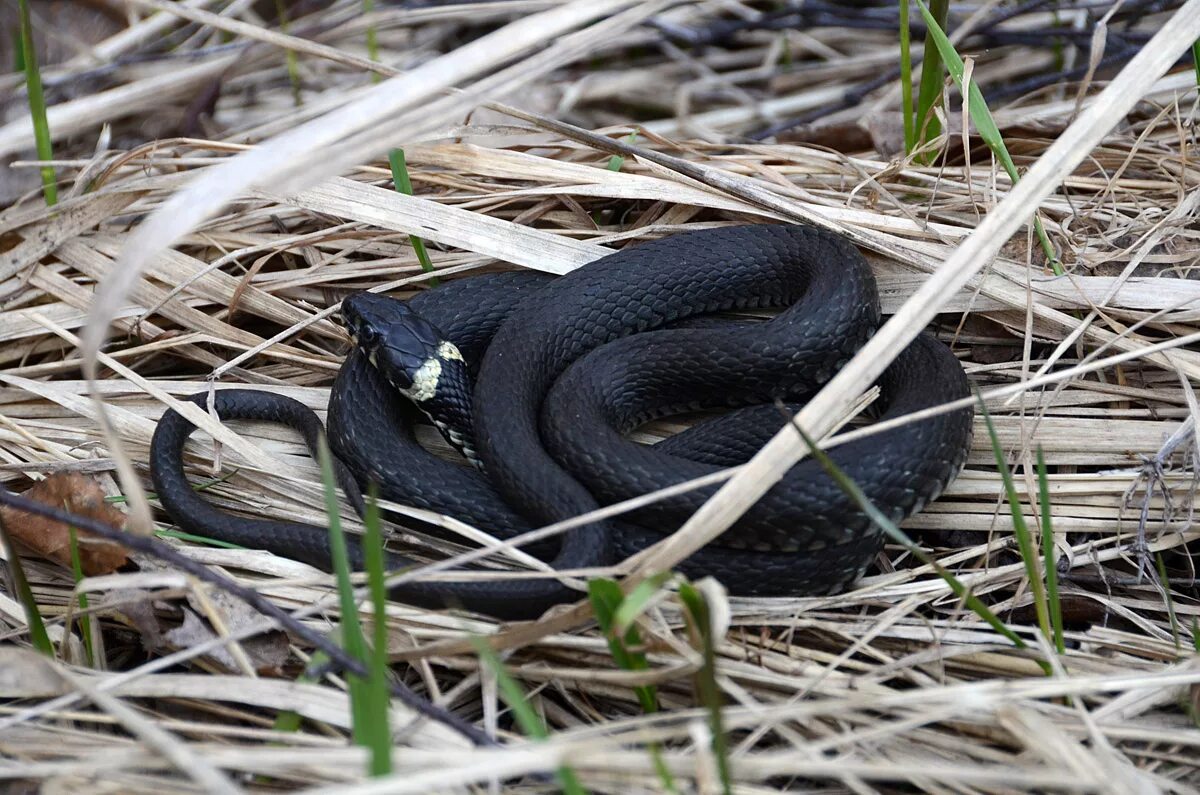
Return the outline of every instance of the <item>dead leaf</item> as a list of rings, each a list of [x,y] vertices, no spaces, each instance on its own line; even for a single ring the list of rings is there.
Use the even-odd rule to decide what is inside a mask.
[[[240,644],[257,673],[267,675],[279,675],[289,655],[289,644],[285,633],[273,631],[262,635],[243,640]],[[177,649],[188,648],[211,640],[217,636],[207,622],[198,617],[192,610],[183,609],[183,623],[178,627],[170,630],[163,635],[163,639],[172,647]],[[204,655],[229,671],[239,671],[240,667],[226,646],[214,648]]]
[[[69,690],[63,680],[54,670],[47,658],[31,650],[14,645],[0,646],[0,698],[11,699],[46,698],[61,695]]]
[[[123,527],[126,515],[105,501],[105,495],[97,480],[77,472],[59,472],[51,475],[28,490],[24,496],[50,506],[63,509],[117,527]],[[70,536],[68,527],[62,523],[7,507],[0,507],[0,519],[14,539],[37,554],[54,561],[67,568],[71,569]],[[82,569],[85,575],[94,576],[113,573],[128,561],[123,546],[77,529],[78,546]]]
[[[142,635],[143,647],[146,651],[152,651],[165,646],[162,629],[154,605],[155,595],[143,589],[122,589],[111,591],[105,601],[105,607],[122,615]]]
[[[247,626],[261,624],[262,616],[242,601],[216,588],[206,589],[202,598],[190,586],[181,593],[173,589],[156,592],[139,588],[127,588],[110,591],[102,607],[120,614],[141,636],[144,649],[149,652],[168,652],[192,647],[207,642],[224,633],[236,633]],[[290,655],[288,634],[276,630],[243,639],[240,644],[254,670],[261,675],[279,676]],[[224,670],[241,672],[242,668],[226,647],[222,646],[202,656]],[[170,567],[154,561],[148,561],[141,565],[144,570],[171,571]],[[223,633],[214,632],[212,620],[218,621]],[[176,598],[181,595],[186,599],[186,604]]]
[[[205,628],[210,627],[215,614],[215,619],[220,622],[225,632],[235,634],[248,627],[259,625],[263,617],[258,611],[240,599],[218,588],[208,588],[203,593],[203,598],[193,590],[185,597],[197,616],[206,616]],[[272,630],[247,638],[240,642],[256,672],[266,675],[279,675],[290,654],[288,635],[280,630]],[[237,670],[226,647],[221,647],[212,656],[231,670]],[[207,639],[214,636],[210,629]],[[176,642],[168,637],[168,642]]]

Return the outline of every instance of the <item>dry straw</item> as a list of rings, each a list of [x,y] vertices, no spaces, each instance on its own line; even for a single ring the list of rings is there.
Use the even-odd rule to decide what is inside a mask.
[[[891,322],[799,418],[811,433],[823,433],[913,334],[931,321],[981,389],[1029,516],[1040,518],[1033,450],[1044,450],[1068,648],[1060,655],[1039,635],[988,439],[979,425],[966,470],[941,499],[904,526],[1030,644],[1020,651],[964,607],[932,569],[891,546],[858,589],[833,597],[731,600],[715,607],[730,625],[714,647],[735,790],[938,791],[1195,792],[1200,786],[1200,733],[1193,714],[1200,673],[1188,633],[1200,616],[1190,504],[1199,318],[1195,73],[1170,66],[1200,32],[1200,2],[1112,4],[1107,47],[1141,46],[1123,67],[1093,70],[1095,83],[1032,83],[1060,66],[1086,76],[1094,19],[1080,8],[970,3],[972,33],[958,38],[985,93],[1019,87],[992,108],[1025,177],[1015,186],[974,147],[962,152],[954,105],[944,106],[946,158],[927,168],[894,154],[894,86],[847,104],[841,100],[896,62],[896,32],[846,27],[871,18],[863,11],[822,27],[811,5],[770,9],[725,3],[519,2],[419,7],[335,3],[279,26],[264,24],[250,3],[137,1],[157,11],[46,70],[47,87],[64,90],[50,112],[65,190],[55,210],[25,199],[0,213],[0,486],[19,489],[51,472],[86,471],[163,523],[137,495],[157,417],[213,383],[282,392],[323,413],[346,343],[335,317],[340,297],[357,288],[409,295],[427,281],[407,237],[424,237],[441,281],[500,266],[564,273],[624,245],[718,224],[801,220],[839,230],[869,254]],[[397,678],[502,738],[503,748],[471,750],[459,735],[393,702],[394,776],[369,781],[341,679],[292,681],[312,648],[184,575],[142,557],[139,570],[82,580],[30,557],[24,565],[62,659],[51,665],[21,648],[29,634],[21,604],[0,592],[0,695],[0,776],[75,790],[100,777],[125,792],[257,791],[422,792],[498,788],[544,792],[556,766],[567,763],[593,792],[661,792],[651,743],[684,791],[721,791],[693,676],[704,667],[670,592],[639,619],[648,670],[621,670],[582,607],[519,626],[389,603],[384,616]],[[211,438],[189,445],[186,461],[196,481],[221,473],[206,499],[249,516],[324,522],[318,470],[291,433],[262,423],[225,424],[188,405]],[[315,631],[331,632],[340,617],[327,574],[262,552],[179,542],[180,553],[253,587]],[[774,440],[752,463],[712,476],[721,494],[662,546],[617,568],[642,573],[668,566],[718,531],[804,451],[792,435]],[[458,521],[392,506],[462,536],[462,545],[402,527],[397,540],[440,562],[400,576],[445,579],[451,566],[485,556],[494,566],[472,577],[544,576],[527,556]],[[487,636],[552,732],[545,744],[518,737],[469,639]],[[1037,207],[1069,273],[1051,276],[1023,225]],[[1171,579],[1141,575],[1128,546],[1141,523]],[[393,192],[382,154],[403,144],[417,195]],[[0,154],[20,151],[29,133],[20,113],[0,125]],[[1063,65],[1036,36],[1053,25],[1075,26]],[[221,90],[212,119],[188,105],[217,79]],[[79,616],[95,618],[96,663],[86,664]],[[662,712],[643,715],[633,687],[656,685]],[[302,718],[297,732],[275,731],[276,715],[290,708]],[[384,63],[366,63],[366,30],[377,31]],[[1022,13],[993,32],[987,20],[1011,7]],[[652,440],[681,426],[665,421],[638,432]],[[181,624],[198,633],[176,643],[163,634]],[[36,173],[36,163],[17,161],[11,174]],[[536,531],[561,534],[584,517]],[[816,123],[784,123],[822,108]],[[168,57],[148,46],[169,35]]]
[[[867,388],[936,315],[948,296],[963,288],[1023,225],[1029,223],[1029,210],[1051,193],[1200,35],[1200,0],[1191,0],[1178,11],[1171,24],[1163,28],[1038,159],[1019,182],[893,316],[863,348],[797,415],[795,422],[818,439],[832,429],[839,407]],[[642,571],[651,572],[670,568],[723,532],[808,452],[802,440],[789,428],[784,428],[728,483],[650,558],[643,562]],[[1200,366],[1187,360],[1174,363],[1189,378],[1200,377]]]

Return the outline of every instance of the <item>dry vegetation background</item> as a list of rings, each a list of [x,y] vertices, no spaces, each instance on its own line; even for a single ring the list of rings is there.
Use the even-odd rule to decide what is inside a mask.
[[[41,202],[20,75],[0,74],[0,208],[0,484],[17,492],[53,473],[89,474],[115,496],[117,451],[101,429],[76,345],[91,312],[112,316],[97,386],[122,449],[145,484],[148,440],[165,405],[217,382],[276,389],[322,412],[347,343],[331,310],[347,292],[388,284],[402,297],[426,281],[408,237],[423,235],[440,279],[498,266],[564,272],[613,248],[718,223],[808,219],[850,233],[876,266],[886,313],[895,311],[1012,189],[977,137],[965,135],[956,91],[941,111],[948,129],[928,166],[903,156],[895,5],[884,3],[596,2],[380,3],[179,2],[96,3],[34,2],[63,202],[51,211]],[[1068,651],[1056,655],[1039,632],[987,434],[979,422],[968,468],[941,500],[905,525],[1030,645],[1021,651],[984,623],[934,573],[891,545],[856,591],[827,598],[729,599],[716,658],[735,791],[1193,792],[1200,788],[1200,675],[1192,423],[1200,314],[1196,75],[1185,58],[1150,88],[1038,209],[1067,274],[1053,276],[1029,227],[1021,230],[965,289],[944,297],[935,325],[983,392],[1126,352],[1125,361],[987,399],[1027,517],[1040,520],[1032,459],[1045,450]],[[451,730],[394,704],[395,777],[373,784],[349,735],[350,708],[340,678],[296,682],[312,648],[300,638],[269,631],[245,605],[148,556],[132,555],[136,567],[75,582],[66,567],[26,554],[25,571],[61,656],[52,664],[30,653],[26,616],[7,579],[0,594],[0,778],[51,791],[195,792],[339,787],[339,792],[554,791],[553,769],[566,761],[592,792],[660,792],[648,746],[658,743],[681,791],[716,792],[721,786],[693,676],[703,663],[669,594],[640,621],[651,670],[640,675],[618,670],[594,625],[566,619],[512,629],[488,620],[390,605],[387,617],[396,678],[502,739],[501,748],[474,748]],[[1030,166],[1183,3],[971,2],[953,5],[952,28],[1019,167]],[[209,499],[249,515],[323,522],[318,470],[289,431],[242,423],[224,440]],[[180,543],[179,550],[252,586],[323,634],[339,622],[328,575],[265,553]],[[465,638],[491,634],[553,735],[540,744],[523,738]],[[394,193],[384,155],[404,146],[416,196]],[[190,462],[197,481],[215,475],[213,445],[194,442]],[[632,686],[656,683],[664,712],[642,716]],[[440,557],[463,549],[406,532],[402,540]],[[282,709],[303,717],[297,732],[272,728]],[[1131,547],[1141,523],[1147,533],[1149,568]],[[631,146],[616,164],[596,136]],[[368,61],[367,35],[377,35],[381,65]],[[91,616],[88,664],[80,617]],[[419,69],[407,84],[386,77]]]

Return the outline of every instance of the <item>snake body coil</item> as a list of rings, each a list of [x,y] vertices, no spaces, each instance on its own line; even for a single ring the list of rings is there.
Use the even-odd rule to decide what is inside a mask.
[[[785,423],[775,401],[811,394],[846,362],[878,326],[879,310],[873,275],[858,250],[836,235],[803,226],[746,226],[687,233],[619,251],[553,280],[526,272],[466,278],[420,294],[406,305],[367,293],[347,299],[342,309],[357,344],[339,372],[331,394],[329,440],[342,466],[340,481],[356,506],[361,504],[354,481],[374,480],[388,499],[453,516],[503,538],[746,460]],[[729,531],[680,567],[689,574],[715,574],[733,593],[762,595],[817,593],[843,588],[859,577],[882,542],[879,532],[812,460],[802,461]],[[961,409],[834,448],[830,454],[878,506],[899,521],[935,499],[963,465],[970,440],[972,412]],[[190,531],[329,567],[327,532],[321,527],[235,518],[213,508],[189,489],[182,468],[182,447],[194,426],[169,410],[156,431],[150,458],[156,488],[171,518]],[[714,491],[709,487],[654,504],[621,523],[599,522],[566,532],[559,544],[534,548],[558,570],[609,565],[669,533]],[[922,333],[882,376],[882,418],[897,416],[968,395],[966,375],[947,347]],[[553,578],[400,585],[394,598],[429,606],[455,605],[505,618],[526,618],[578,595]],[[316,437],[321,425],[309,409],[278,395],[235,388],[215,393],[220,417],[278,420]],[[649,419],[685,411],[747,406],[650,447],[631,443],[623,434]],[[445,434],[479,460],[487,475],[425,453],[412,436],[420,405]],[[749,307],[787,307],[764,323],[713,323],[702,316]],[[463,384],[478,369],[473,396]],[[351,565],[361,567],[361,551],[352,547]],[[413,565],[393,555],[390,567]]]

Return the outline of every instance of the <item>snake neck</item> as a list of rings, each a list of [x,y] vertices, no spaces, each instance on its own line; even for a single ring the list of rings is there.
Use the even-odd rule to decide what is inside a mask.
[[[467,364],[453,343],[443,342],[438,348],[436,355],[429,358],[420,370],[428,374],[420,391],[411,389],[402,391],[426,416],[450,445],[464,456],[471,465],[482,471],[483,464],[475,444],[475,432],[472,407],[473,381]]]

